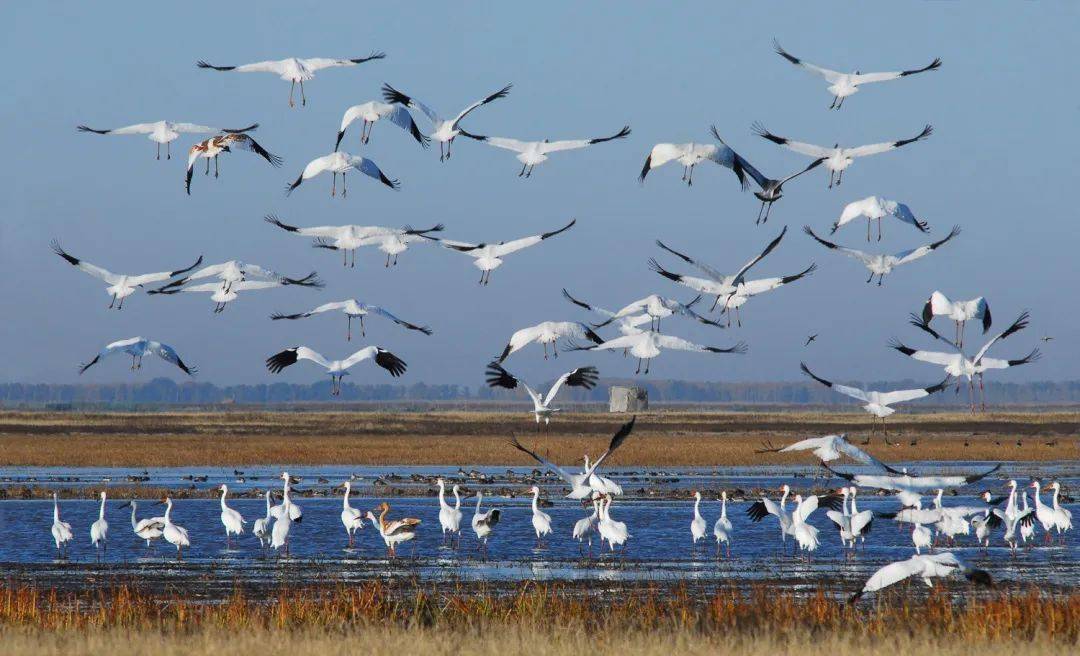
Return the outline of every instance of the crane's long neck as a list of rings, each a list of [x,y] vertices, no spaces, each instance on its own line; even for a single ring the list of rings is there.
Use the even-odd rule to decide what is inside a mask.
[[[99,519],[104,519],[105,515],[105,507],[106,499],[103,493],[99,510]]]
[[[458,510],[460,509],[461,501],[460,497],[459,492],[456,486],[453,490],[453,494],[455,498],[455,502],[454,509]]]
[[[438,498],[440,507],[445,507],[448,505],[445,500],[445,486],[441,479],[438,483],[439,490],[438,494]]]
[[[533,492],[533,496],[532,507],[534,512],[537,512],[539,510],[538,506],[539,490],[535,488]]]
[[[1010,514],[1014,513],[1016,509],[1016,487],[1011,485],[1009,497],[1006,508],[1007,512]],[[1025,504],[1026,502],[1026,492],[1025,494]]]
[[[221,491],[220,504],[222,510],[226,510],[226,502],[227,488],[223,487]]]
[[[379,520],[380,530],[384,531],[386,526],[385,517],[389,511],[389,507],[384,507],[381,511],[379,516]]]
[[[786,510],[786,501],[790,492],[786,488],[783,492],[779,505],[781,510]]]
[[[136,528],[138,523],[136,516],[136,505],[133,501],[131,504],[131,523],[133,528]]]
[[[696,495],[695,498],[694,511],[695,517],[700,517],[699,507],[701,499],[700,495]]]
[[[171,516],[172,504],[171,499],[168,499],[166,503],[166,511],[164,515],[164,519],[166,524],[171,524]]]
[[[343,504],[343,509],[350,509],[349,498],[351,489],[351,485],[346,485],[344,489]]]
[[[56,494],[53,495],[54,507],[54,514],[53,512],[55,522],[60,522],[60,516],[58,504],[58,499]]]
[[[856,495],[852,494],[850,497],[850,504],[851,514],[854,515],[858,513],[856,502]]]
[[[727,499],[726,495],[723,495],[721,499],[722,503],[721,518],[726,519],[727,517],[726,507]]]
[[[1055,487],[1054,490],[1052,500],[1052,505],[1056,512],[1060,508],[1059,501],[1059,488]]]
[[[476,513],[479,514],[480,512],[481,505],[482,499],[482,493],[478,491],[477,496],[476,509]]]
[[[268,489],[265,494],[266,510],[266,515],[268,519],[271,515],[271,505],[272,507],[271,498],[271,493]]]
[[[1033,495],[1034,501],[1037,508],[1041,507],[1044,505],[1041,500],[1040,493],[1040,484],[1036,481],[1033,485],[1034,490]]]

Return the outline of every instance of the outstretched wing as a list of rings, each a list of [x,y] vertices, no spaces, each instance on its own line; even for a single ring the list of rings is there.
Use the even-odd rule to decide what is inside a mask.
[[[626,439],[632,432],[636,422],[636,415],[634,415],[629,422],[627,422],[620,427],[610,440],[608,448],[592,463],[590,468],[585,474],[590,475],[597,470],[601,463],[618,448],[619,448]]]
[[[312,361],[326,369],[330,369],[330,363],[320,354],[312,349],[303,346],[286,349],[272,356],[266,360],[266,365],[269,371],[273,373],[279,373],[285,368],[294,364],[301,359]]]
[[[55,240],[51,242],[52,251],[61,257],[84,272],[108,283],[111,285],[119,282],[120,276],[96,265],[83,261],[68,254],[60,245],[58,241]]]
[[[937,69],[941,66],[941,59],[935,58],[930,64],[924,67],[916,69],[894,72],[881,72],[853,75],[851,79],[852,83],[856,85],[893,80],[903,77]]]
[[[885,405],[889,405],[925,397],[930,395],[945,388],[950,378],[948,375],[941,383],[930,387],[907,390],[900,390],[882,393],[878,394],[879,401]]]
[[[483,99],[475,102],[463,109],[451,122],[452,126],[456,128],[458,123],[469,113],[483,105],[507,96],[513,85],[512,83],[507,85],[498,91],[489,95]]]
[[[200,256],[193,264],[188,267],[178,270],[144,274],[136,276],[129,276],[128,283],[134,285],[142,285],[150,283],[163,281],[186,273],[190,271],[201,264],[203,258]]]
[[[364,157],[358,157],[350,163],[352,168],[374,179],[395,190],[400,188],[400,183],[395,179],[388,178],[372,160]]]
[[[262,157],[275,168],[280,167],[283,162],[282,158],[269,152],[251,137],[246,134],[233,134],[228,138],[230,145],[240,149],[252,152]]]
[[[354,66],[368,61],[386,58],[385,53],[379,52],[372,52],[369,56],[365,57],[357,58],[337,59],[333,58],[309,58],[300,60],[307,69],[314,71],[332,67]]]
[[[131,125],[115,129],[94,129],[84,125],[77,126],[77,130],[83,132],[90,132],[104,135],[109,134],[118,135],[141,134],[149,134],[155,131],[156,124],[152,123],[146,123]]]
[[[584,148],[590,145],[618,139],[624,138],[631,133],[629,126],[624,126],[620,131],[611,136],[605,137],[580,140],[566,140],[545,142],[541,144],[539,149],[541,153],[547,153]]]
[[[912,138],[889,142],[865,145],[857,147],[844,149],[844,154],[850,157],[859,157],[882,153],[919,141],[926,138],[932,134],[933,130],[932,126],[928,124],[924,128],[919,134]]]
[[[196,367],[189,367],[183,362],[175,350],[169,345],[154,341],[148,343],[148,350],[167,362],[174,364],[184,372],[190,376],[195,376],[198,370]]]
[[[717,282],[726,284],[730,282],[731,277],[727,276],[710,266],[673,249],[669,247],[662,242],[658,240],[656,242],[657,246],[672,254],[703,272],[710,278]]]
[[[1007,329],[996,335],[987,342],[978,352],[973,360],[975,364],[979,363],[988,351],[997,341],[1005,339],[1011,335],[1024,329],[1029,325],[1029,314],[1025,309],[1018,317]]]
[[[774,134],[770,132],[760,123],[755,122],[752,127],[755,134],[795,152],[816,158],[823,158],[828,157],[833,153],[834,149],[820,146],[804,142],[798,142]]]
[[[822,77],[829,82],[834,83],[843,77],[843,73],[824,68],[795,57],[784,50],[777,40],[774,39],[773,43],[774,49],[778,54],[793,64]]]
[[[938,241],[910,250],[898,253],[892,257],[895,266],[908,263],[921,258],[946,243],[959,234],[961,230],[959,226],[954,226],[948,235],[944,238]]]
[[[576,219],[572,219],[566,226],[550,232],[523,238],[503,243],[495,246],[494,249],[494,257],[502,257],[517,251],[537,244],[546,239],[557,235],[567,230],[576,224]]]
[[[868,267],[873,259],[872,255],[859,250],[847,248],[821,238],[817,236],[809,226],[804,226],[804,232],[810,236],[815,240],[828,248],[835,250],[858,260]]]
[[[818,376],[811,372],[805,363],[800,363],[800,368],[804,373],[820,383],[835,390],[835,391],[864,402],[868,402],[869,398],[866,392],[860,389],[837,384]]]
[[[579,475],[575,476],[529,449],[521,445],[515,436],[508,443],[518,450],[530,456],[540,464],[557,474],[561,478],[572,487],[576,487],[580,485],[583,477]]]
[[[580,387],[590,390],[596,386],[598,371],[595,367],[588,366],[579,368],[564,374],[552,385],[543,401],[544,406],[550,405],[563,385],[570,387]]]
[[[782,240],[785,235],[788,227],[785,225],[780,234],[769,243],[762,252],[747,262],[737,271],[732,280],[732,285],[737,285],[742,282],[747,271],[773,251]]]

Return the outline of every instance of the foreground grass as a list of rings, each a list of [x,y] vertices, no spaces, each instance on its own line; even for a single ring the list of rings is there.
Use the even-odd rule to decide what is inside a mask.
[[[243,466],[261,464],[300,464],[533,465],[526,457],[505,444],[512,433],[556,461],[567,462],[602,451],[616,426],[627,417],[602,413],[567,413],[539,432],[529,413],[430,412],[426,413],[259,412],[114,414],[110,413],[0,412],[0,466]],[[864,414],[796,412],[750,413],[661,412],[641,414],[636,431],[613,460],[613,466],[709,466],[762,464],[763,456],[754,452],[765,439],[780,444],[810,436],[844,431],[857,441],[869,434]],[[956,414],[898,415],[890,424],[891,446],[876,434],[866,449],[884,460],[1060,460],[1078,457],[1079,412]],[[778,464],[807,462],[806,454],[771,454],[767,461]]]
[[[925,596],[916,584],[913,596],[903,587],[855,606],[821,592],[804,597],[764,588],[749,591],[727,590],[702,596],[680,586],[610,589],[527,583],[493,592],[442,585],[373,582],[351,587],[283,590],[270,600],[246,598],[240,591],[221,604],[141,592],[125,586],[77,595],[19,587],[0,587],[0,654],[164,654],[301,653],[344,654],[360,647],[369,654],[640,654],[704,653],[775,654],[797,651],[803,656],[882,653],[883,648],[903,653],[956,654],[977,650],[988,655],[1012,653],[1070,653],[1080,642],[1080,593],[1057,594],[996,592],[960,603],[939,586]]]
[[[868,641],[853,633],[840,636],[794,634],[786,637],[703,635],[665,631],[624,635],[606,631],[549,631],[519,628],[503,629],[493,633],[479,630],[449,631],[434,629],[369,628],[327,632],[302,631],[290,632],[259,630],[232,632],[216,629],[165,635],[120,630],[39,632],[0,630],[0,652],[12,656],[76,656],[108,654],[115,656],[142,656],[151,652],[158,656],[222,656],[258,654],[265,656],[298,656],[309,654],[331,656],[424,654],[428,656],[505,656],[509,654],[529,654],[533,656],[578,656],[585,653],[597,656],[658,656],[689,655],[772,656],[794,653],[804,656],[879,656],[883,654],[933,654],[939,656],[965,656],[977,649],[982,656],[1061,655],[1062,644],[1040,638],[1031,641],[1011,639],[975,644],[953,637],[928,638],[901,634]]]

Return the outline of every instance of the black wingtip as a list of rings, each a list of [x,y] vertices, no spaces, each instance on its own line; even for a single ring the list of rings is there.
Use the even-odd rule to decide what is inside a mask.
[[[297,351],[298,347],[293,347],[284,350],[268,358],[265,363],[268,370],[272,373],[277,374],[287,367],[297,362]]]
[[[651,153],[646,159],[644,164],[638,177],[639,183],[643,184],[648,174],[651,169]]]
[[[337,135],[334,148],[334,152],[337,152],[340,146],[340,144],[345,134],[345,130],[340,130]]]
[[[242,134],[248,132],[257,130],[259,126],[259,123],[255,123],[246,127],[237,129],[223,129],[222,132],[230,134]]]
[[[384,100],[388,103],[393,104],[409,105],[411,101],[410,97],[399,91],[393,87],[388,83],[384,83],[381,89],[382,91]]]
[[[79,265],[80,260],[70,255],[63,249],[58,240],[54,239],[49,243],[54,253],[58,255],[73,265]]]

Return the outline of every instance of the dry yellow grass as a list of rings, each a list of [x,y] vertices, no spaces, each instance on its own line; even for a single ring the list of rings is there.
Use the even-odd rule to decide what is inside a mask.
[[[401,656],[409,653],[430,656],[506,656],[510,654],[528,654],[532,656],[672,656],[679,653],[694,656],[780,656],[788,653],[803,656],[880,656],[884,654],[932,654],[936,656],[969,656],[976,649],[981,656],[1061,656],[1061,644],[1043,640],[1008,640],[976,645],[956,638],[925,639],[901,634],[867,643],[852,635],[839,636],[801,635],[779,640],[765,636],[732,638],[722,635],[681,634],[668,631],[625,635],[576,631],[560,632],[505,628],[495,633],[377,628],[342,632],[303,632],[247,631],[236,633],[213,629],[167,636],[122,630],[81,632],[67,631],[44,633],[0,630],[0,652],[10,656],[145,656],[148,652],[158,656],[225,656],[258,654],[262,656],[356,656]]]
[[[185,654],[347,654],[358,650],[372,654],[488,654],[527,653],[539,656],[589,653],[651,656],[676,653],[777,654],[797,652],[802,656],[897,653],[961,654],[976,650],[988,656],[1011,653],[1071,653],[1080,638],[1080,594],[1002,593],[958,605],[940,588],[925,599],[914,600],[899,594],[851,607],[822,593],[805,597],[763,589],[749,592],[721,591],[708,598],[695,597],[679,586],[586,595],[558,584],[521,584],[515,589],[495,594],[475,590],[465,593],[454,588],[430,589],[407,583],[394,586],[377,582],[328,590],[282,591],[269,601],[245,599],[240,593],[222,604],[143,594],[124,587],[74,597],[26,588],[0,588],[0,654]]]
[[[601,413],[566,413],[540,432],[527,413],[430,412],[426,413],[335,412],[315,413],[261,412],[188,413],[86,413],[0,412],[0,466],[238,466],[258,464],[333,464],[524,465],[532,463],[504,443],[513,433],[558,461],[568,461],[601,450],[616,427],[626,417]],[[761,464],[763,458],[754,452],[765,439],[780,444],[805,437],[845,431],[858,441],[869,433],[865,416],[851,413],[745,413],[651,412],[640,415],[634,436],[620,451],[615,465],[698,466]],[[885,460],[1063,460],[1079,456],[1080,413],[1030,413],[967,414],[963,413],[901,415],[890,423],[890,447],[877,432],[867,449]],[[768,458],[777,464],[807,462],[806,454],[774,455]]]

